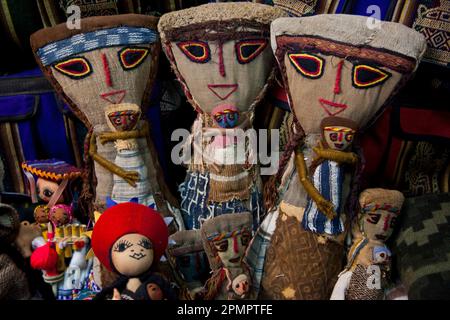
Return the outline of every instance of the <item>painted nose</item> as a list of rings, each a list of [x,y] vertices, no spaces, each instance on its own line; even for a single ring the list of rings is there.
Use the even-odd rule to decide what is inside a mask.
[[[226,76],[224,63],[223,54],[223,43],[221,42],[220,41],[218,46],[219,64],[219,72],[222,77],[224,77]]]
[[[235,237],[233,239],[233,249],[234,253],[239,253],[239,250],[238,239],[239,238]]]
[[[341,142],[343,141],[343,133],[341,132],[339,133],[338,134],[338,141]]]
[[[335,81],[334,94],[340,94],[342,90],[341,89],[342,71],[344,63],[343,59],[342,61],[339,62],[337,69],[336,77]]]

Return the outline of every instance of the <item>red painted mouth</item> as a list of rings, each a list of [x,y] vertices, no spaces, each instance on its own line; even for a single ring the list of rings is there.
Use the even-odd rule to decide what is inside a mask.
[[[208,84],[207,86],[219,99],[224,100],[225,100],[238,89],[238,84]]]
[[[339,149],[343,149],[344,145],[345,144],[334,143],[335,147]]]
[[[118,104],[122,102],[125,96],[126,92],[126,90],[116,90],[118,91],[113,91],[101,94],[100,95],[101,98],[113,104]]]
[[[334,116],[341,113],[345,111],[348,107],[346,104],[341,104],[326,100],[321,98],[319,101],[324,110],[326,111],[329,116]]]
[[[241,258],[239,255],[238,257],[231,259],[229,259],[229,263],[230,262],[234,264],[239,262]]]

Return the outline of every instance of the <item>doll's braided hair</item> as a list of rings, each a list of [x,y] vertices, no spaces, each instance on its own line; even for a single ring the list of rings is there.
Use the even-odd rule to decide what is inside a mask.
[[[264,204],[267,213],[273,210],[277,203],[279,198],[278,189],[279,184],[293,152],[299,145],[303,139],[305,135],[303,129],[294,114],[292,126],[294,130],[291,130],[293,133],[285,147],[284,151],[280,159],[279,166],[277,173],[270,178],[266,183],[264,187]]]

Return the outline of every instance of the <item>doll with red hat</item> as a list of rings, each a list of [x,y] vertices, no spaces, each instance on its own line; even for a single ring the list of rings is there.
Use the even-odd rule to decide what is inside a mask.
[[[104,299],[112,295],[117,290],[120,294],[121,299],[133,300],[139,299],[138,290],[142,285],[148,282],[149,278],[157,276],[154,271],[155,266],[162,256],[167,247],[169,234],[165,221],[158,212],[146,206],[136,203],[128,202],[109,207],[100,217],[94,227],[92,235],[92,249],[99,260],[108,270],[119,274],[118,280],[108,287],[103,288],[95,299]],[[170,294],[162,290],[161,299],[167,298]],[[162,286],[166,288],[170,286]],[[156,284],[162,289],[160,285]]]

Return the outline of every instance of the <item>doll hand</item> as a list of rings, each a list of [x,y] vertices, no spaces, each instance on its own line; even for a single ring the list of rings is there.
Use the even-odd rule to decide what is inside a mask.
[[[316,203],[318,209],[330,220],[331,220],[336,217],[337,214],[336,213],[334,210],[334,206],[331,202],[324,199]]]
[[[139,173],[135,171],[124,171],[120,176],[127,182],[128,182],[131,186],[136,187],[136,183],[139,179]]]
[[[122,300],[121,297],[121,296],[119,292],[116,288],[114,288],[113,295],[112,299],[110,300]]]

